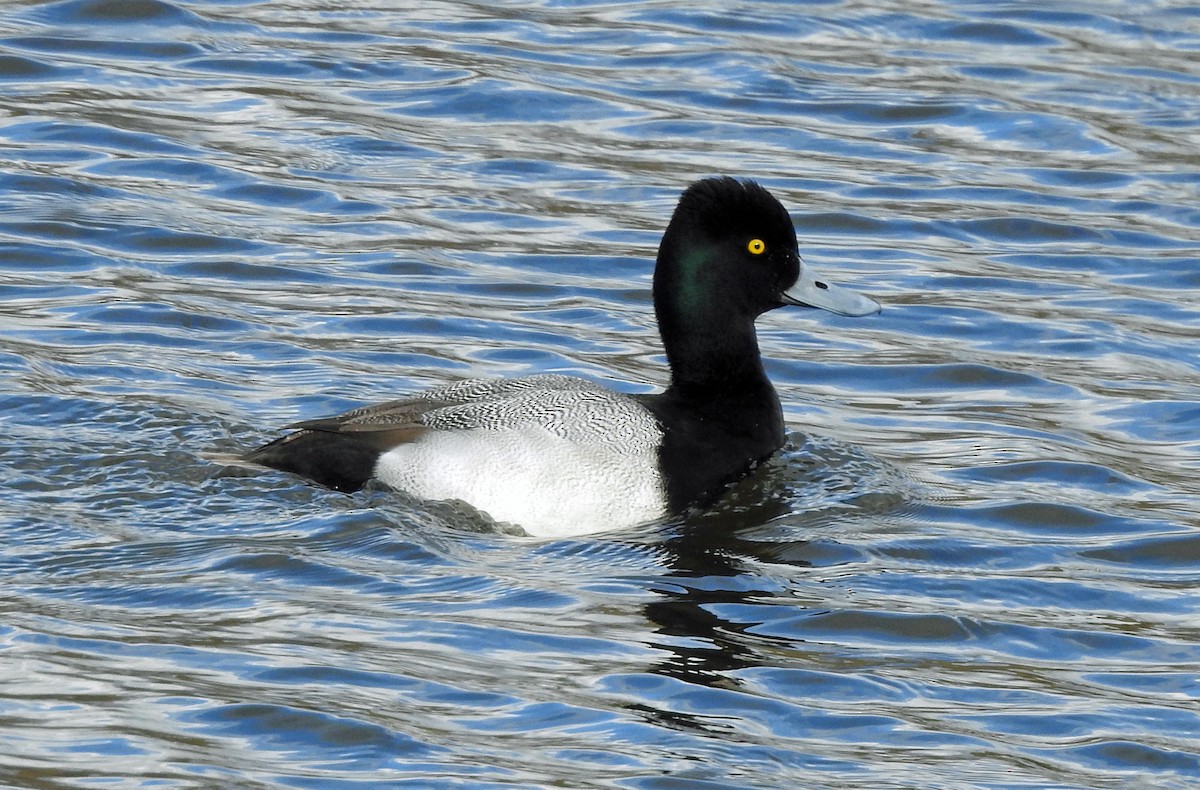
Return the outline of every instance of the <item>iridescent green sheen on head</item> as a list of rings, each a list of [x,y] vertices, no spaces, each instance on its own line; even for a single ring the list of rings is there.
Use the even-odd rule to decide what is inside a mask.
[[[703,270],[710,257],[709,251],[702,248],[691,248],[679,257],[678,279],[676,285],[676,306],[685,315],[695,315],[702,311],[704,305],[708,302],[711,295],[710,289],[706,285]]]

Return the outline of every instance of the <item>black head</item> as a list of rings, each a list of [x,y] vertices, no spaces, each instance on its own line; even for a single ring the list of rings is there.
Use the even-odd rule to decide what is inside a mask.
[[[843,315],[862,316],[879,311],[879,304],[819,278],[801,263],[794,228],[786,209],[766,190],[754,182],[722,177],[697,181],[683,193],[663,237],[659,250],[654,283],[654,306],[675,383],[686,381],[732,386],[733,381],[763,378],[754,328],[754,319],[764,312],[785,305],[819,307]]]
[[[676,318],[686,322],[736,319],[753,321],[757,315],[786,303],[781,295],[797,281],[800,265],[795,232],[787,211],[769,192],[756,183],[722,177],[697,181],[683,193],[662,240],[655,274],[654,297],[660,320]]]

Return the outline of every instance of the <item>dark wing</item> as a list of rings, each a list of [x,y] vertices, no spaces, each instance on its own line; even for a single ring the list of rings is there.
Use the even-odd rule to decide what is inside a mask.
[[[512,379],[468,379],[407,398],[359,408],[334,416],[301,421],[286,427],[293,429],[345,434],[408,433],[415,437],[425,428],[448,430],[478,428],[495,428],[540,421],[547,418],[539,404],[543,401],[567,400],[595,393],[607,398],[615,395],[594,383],[574,377],[554,374],[542,374]]]
[[[287,429],[317,431],[336,433],[374,433],[400,431],[419,431],[425,429],[420,417],[428,412],[451,404],[426,398],[414,398],[393,401],[354,409],[339,415],[301,421],[287,426]]]
[[[339,415],[302,421],[287,427],[296,431],[242,456],[244,461],[298,474],[321,484],[343,491],[357,491],[372,475],[379,456],[400,444],[413,441],[429,430],[448,430],[499,426],[525,411],[525,400],[536,401],[541,392],[592,391],[598,386],[577,378],[550,374],[515,379],[465,380],[412,397],[354,409]]]
[[[419,422],[420,415],[434,406],[434,402],[422,399],[408,399],[360,408],[335,416],[298,422],[288,427],[296,431],[242,456],[244,461],[293,473],[340,491],[351,492],[359,489],[373,476],[376,463],[381,454],[400,444],[413,441],[430,428]]]

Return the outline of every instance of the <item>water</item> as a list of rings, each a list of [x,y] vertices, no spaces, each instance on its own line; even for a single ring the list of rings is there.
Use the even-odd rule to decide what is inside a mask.
[[[863,2],[378,4],[71,0],[8,3],[0,17],[0,480],[0,733],[0,784],[16,787],[563,787],[1184,788],[1200,780],[1200,49],[1200,8],[1184,3]],[[627,532],[554,542],[515,537],[461,506],[417,502],[379,489],[344,496],[277,474],[226,473],[203,455],[254,446],[288,423],[473,375],[569,372],[644,392],[662,383],[662,362],[649,305],[650,259],[680,189],[712,172],[759,178],[791,208],[808,262],[886,305],[868,320],[782,310],[762,320],[760,337],[792,431],[789,447],[711,512]]]

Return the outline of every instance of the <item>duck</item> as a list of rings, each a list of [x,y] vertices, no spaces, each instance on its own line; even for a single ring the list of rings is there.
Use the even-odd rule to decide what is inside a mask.
[[[818,308],[843,316],[864,317],[882,310],[878,302],[821,278],[801,260],[795,230],[786,208],[756,181],[720,176],[695,181],[682,192],[659,245],[653,277],[652,302],[670,375],[666,388],[653,394],[625,394],[584,378],[552,373],[500,379],[470,378],[404,398],[288,425],[291,432],[241,456],[245,464],[289,472],[329,488],[352,494],[372,479],[424,501],[459,500],[534,537],[569,537],[630,528],[715,504],[723,491],[785,445],[785,425],[780,400],[764,369],[754,325],[759,315],[786,306]]]

